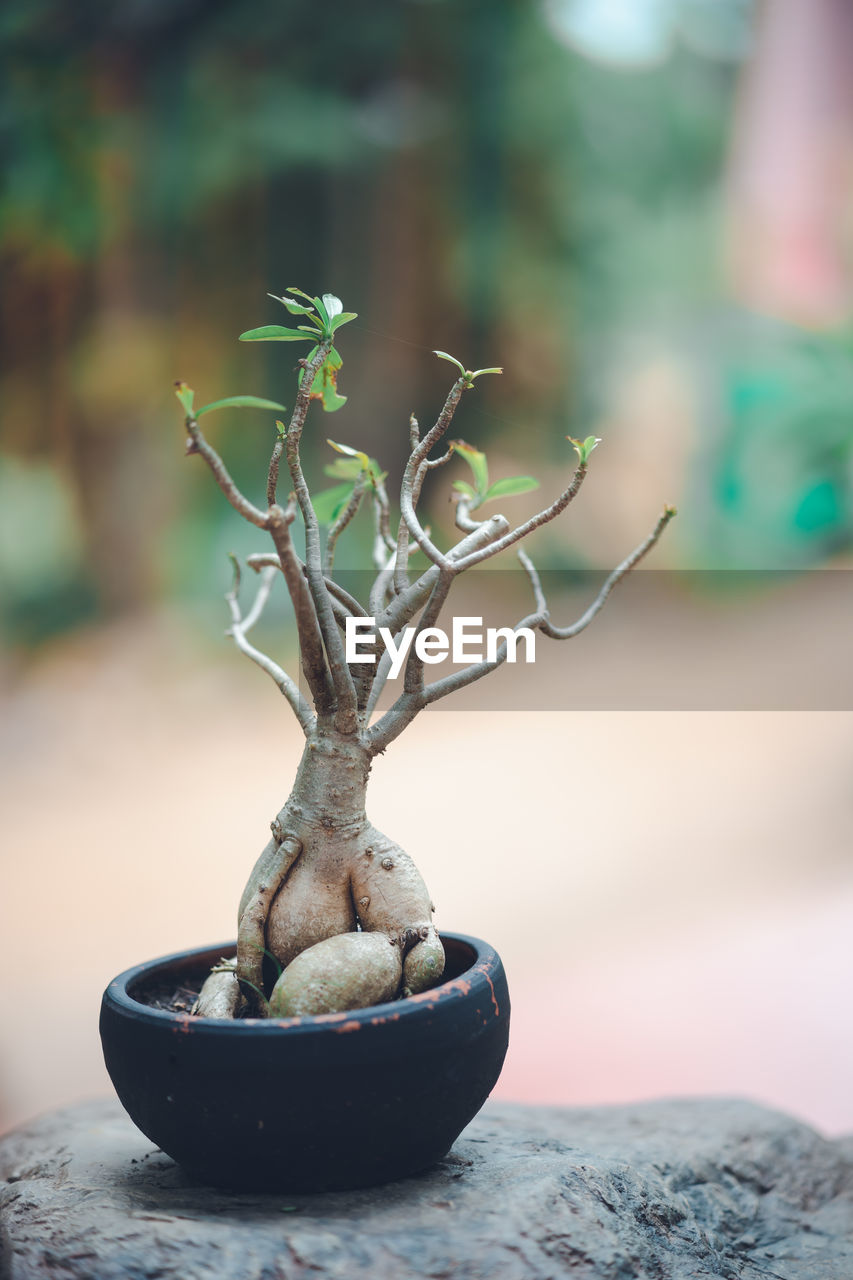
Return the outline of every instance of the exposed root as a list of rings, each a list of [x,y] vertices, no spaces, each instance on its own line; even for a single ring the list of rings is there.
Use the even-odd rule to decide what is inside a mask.
[[[356,932],[337,935],[304,950],[287,967],[275,985],[269,1004],[271,1017],[281,1017],[324,1014],[362,1008],[392,1000],[399,990],[402,971],[401,948],[384,934]]]
[[[419,931],[419,939],[406,955],[403,966],[403,996],[409,996],[428,989],[439,981],[444,971],[445,963],[444,948],[434,927],[430,927]]]
[[[269,1016],[269,1005],[263,993],[263,961],[265,952],[266,924],[270,907],[284,879],[302,852],[303,842],[296,836],[286,835],[279,846],[277,864],[264,879],[243,910],[238,929],[236,968],[236,980],[240,985],[249,1004],[262,1016]]]
[[[201,990],[191,1010],[192,1015],[208,1018],[229,1019],[237,1017],[242,1001],[239,984],[236,975],[236,959],[222,961],[212,969]]]

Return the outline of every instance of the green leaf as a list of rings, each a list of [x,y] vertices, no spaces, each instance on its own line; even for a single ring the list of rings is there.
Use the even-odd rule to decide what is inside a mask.
[[[566,437],[573,445],[578,456],[580,465],[585,466],[591,453],[601,441],[601,439],[590,435],[582,442],[569,436]]]
[[[454,490],[464,495],[472,500],[476,498],[476,493],[472,486],[466,482],[462,481],[455,481],[452,486]]]
[[[315,301],[312,297],[302,290],[295,287],[287,287],[286,293],[295,295],[303,298],[312,303]]]
[[[185,383],[178,380],[175,384],[175,393],[187,417],[193,417],[194,391]]]
[[[350,446],[337,443],[332,440],[327,438],[327,443],[337,452],[357,462],[360,468],[360,472],[364,472],[368,470],[370,466],[370,461],[367,454],[362,451],[357,450]]]
[[[291,329],[275,325],[268,325],[247,331],[238,336],[240,341],[307,341],[312,336],[297,329]]]
[[[334,317],[331,323],[332,334],[341,326],[357,318],[358,313],[353,313],[343,312],[335,317]]]
[[[338,372],[342,365],[342,360],[335,348],[331,348],[326,359],[316,374],[310,393],[312,399],[320,399],[326,412],[334,412],[346,403],[346,397],[340,396],[337,392],[337,378]]]
[[[503,367],[492,367],[471,372],[470,377],[472,381],[480,376],[488,374],[503,374]]]
[[[483,497],[483,502],[490,501],[497,498],[516,495],[539,488],[539,482],[531,476],[518,476],[501,479],[490,486]]]
[[[442,359],[454,364],[459,369],[464,377],[467,373],[467,372],[463,365],[454,357],[445,352],[434,350],[433,354]]]
[[[313,315],[313,307],[307,306],[297,303],[285,296],[280,296],[269,293],[266,295],[277,301],[281,302],[291,314],[298,315]]]
[[[312,301],[321,321],[324,332],[328,331],[330,323],[330,318],[326,310],[325,304],[322,299],[318,297],[313,297]]]
[[[353,491],[353,482],[346,482],[312,496],[312,502],[319,524],[331,524],[345,507]]]
[[[198,410],[195,417],[199,417],[210,411],[223,408],[240,407],[247,407],[270,410],[285,411],[286,406],[274,401],[249,395],[240,395],[222,399],[208,404]]]
[[[477,450],[472,446],[461,440],[451,442],[450,447],[461,455],[469,465],[473,474],[476,488],[476,495],[481,502],[489,486],[487,460],[485,454]]]
[[[346,458],[342,457],[327,465],[323,468],[324,474],[333,478],[355,480],[364,471],[358,458]],[[386,478],[387,473],[381,471],[378,462],[371,457],[368,461],[368,471],[370,479],[377,484]]]
[[[327,293],[322,296],[322,301],[328,318],[330,322],[336,317],[342,314],[343,309],[341,300],[334,295]]]

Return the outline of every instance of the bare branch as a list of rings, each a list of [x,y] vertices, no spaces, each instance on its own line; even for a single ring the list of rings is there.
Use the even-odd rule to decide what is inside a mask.
[[[457,496],[455,515],[455,521],[456,527],[465,532],[473,532],[481,526],[482,522],[474,520],[470,517],[471,503],[471,499],[461,494]]]
[[[564,628],[554,627],[547,617],[540,628],[545,635],[555,639],[567,639],[573,637],[586,628],[603,607],[609,595],[618,582],[627,575],[652,548],[657,542],[666,526],[676,513],[673,507],[665,507],[654,528],[644,541],[609,575],[595,600],[577,622]]]
[[[376,576],[369,594],[368,611],[369,616],[376,618],[384,608],[387,595],[392,586],[397,558],[397,551],[396,547]]]
[[[396,632],[412,617],[427,599],[437,580],[440,570],[435,566],[430,566],[417,580],[391,601],[378,623]],[[507,520],[502,515],[495,515],[485,522],[473,533],[460,540],[447,554],[448,565],[452,568],[470,552],[486,545],[505,534],[509,528]]]
[[[384,482],[380,480],[375,480],[372,487],[372,494],[374,517],[373,563],[377,571],[381,571],[385,565],[387,550],[395,550],[396,542],[391,535],[390,526],[390,509],[388,497]]]
[[[314,729],[316,719],[307,702],[290,676],[268,656],[250,644],[245,635],[259,619],[268,600],[276,572],[274,568],[264,570],[253,605],[248,615],[243,619],[239,604],[238,595],[241,577],[239,563],[235,556],[231,556],[234,569],[234,580],[231,589],[226,595],[232,619],[232,625],[229,631],[239,649],[269,675],[290,704],[306,736]]]
[[[516,632],[523,628],[536,628],[549,637],[557,639],[572,638],[587,627],[604,606],[610,593],[620,580],[626,576],[657,542],[666,526],[676,513],[674,508],[667,507],[649,535],[607,578],[594,602],[576,623],[564,628],[557,628],[551,624],[546,600],[537,571],[525,551],[519,550],[518,556],[531,582],[536,602],[536,611],[518,623],[512,630]],[[504,640],[498,649],[495,660],[475,663],[426,687],[423,693],[424,705],[428,705],[442,697],[470,684],[493,671],[505,661],[508,651],[508,641]]]
[[[422,465],[428,470],[433,470],[445,466],[454,456],[454,450],[451,448],[441,455],[433,459],[427,459]]]
[[[350,594],[339,584],[332,579],[326,578],[325,585],[331,596],[338,600],[341,605],[353,616],[367,617],[367,612],[357,599]],[[273,553],[252,553],[246,557],[246,563],[253,571],[258,572],[265,567],[281,567],[279,556]],[[300,572],[304,580],[306,573],[305,564],[293,553]]]
[[[358,600],[348,592],[339,584],[333,580],[326,578],[325,583],[328,593],[333,597],[353,616],[367,617],[367,612]]]
[[[404,591],[409,584],[407,569],[409,554],[409,526],[402,517],[398,526],[397,548],[397,565],[394,584],[396,593]],[[445,453],[434,459],[423,460],[414,479],[412,490],[412,509],[416,510],[419,501],[423,483],[428,471],[442,467],[454,457],[453,449],[448,449]],[[428,530],[424,530],[425,536],[429,536]]]
[[[498,647],[495,659],[491,661],[486,660],[472,664],[460,671],[454,672],[440,680],[432,683],[423,690],[421,703],[425,706],[472,683],[495,670],[505,662],[509,649],[509,639],[503,639]],[[515,634],[523,629],[533,630],[542,623],[542,614],[538,612],[524,618],[512,628]]]
[[[533,589],[537,612],[546,617],[548,616],[548,609],[546,600],[537,571],[532,561],[523,549],[519,549],[516,556],[527,574]]]
[[[332,576],[337,541],[341,533],[352,520],[356,514],[361,503],[365,490],[366,479],[365,474],[361,473],[354,484],[353,491],[347,503],[331,526],[327,537],[326,550],[326,563],[325,570],[327,578]]]
[[[203,457],[222,491],[234,509],[248,521],[261,529],[267,527],[267,514],[256,507],[240,492],[225,466],[220,456],[205,438],[196,420],[192,418],[186,418],[186,428],[188,435],[187,453],[198,453]]]
[[[314,379],[331,347],[331,339],[319,342],[315,357],[305,365],[286,437],[285,450],[294,490],[303,516],[306,544],[306,575],[326,653],[336,697],[335,726],[341,733],[353,733],[357,727],[357,697],[354,683],[345,660],[344,644],[338,630],[324,576],[318,523],[301,465],[299,447]]]
[[[277,504],[277,489],[280,461],[284,448],[284,441],[283,436],[279,434],[272,451],[269,467],[267,486],[267,500],[269,508]]]
[[[536,529],[556,518],[572,501],[579,491],[587,472],[586,464],[580,463],[577,467],[568,486],[551,505],[538,513],[519,526],[496,541],[478,551],[471,553],[458,563],[457,572],[462,572],[502,551],[527,536]]]
[[[403,692],[394,704],[366,734],[366,743],[372,756],[383,753],[391,742],[395,740],[414,719],[424,706],[423,697],[416,694],[407,694]]]
[[[418,544],[431,561],[443,570],[450,568],[447,559],[432,542],[419,522],[415,513],[416,495],[422,482],[421,466],[427,459],[429,452],[448,430],[462,394],[468,385],[464,377],[460,377],[453,385],[435,424],[421,441],[413,449],[405,470],[401,485],[400,502],[401,515],[409,534]]]
[[[423,705],[428,705],[442,697],[468,685],[488,674],[504,663],[509,651],[509,640],[504,638],[498,648],[494,660],[475,663],[460,671],[452,673],[442,680],[434,682],[423,690]],[[527,616],[517,623],[513,629],[514,634],[525,628],[532,629],[541,627],[548,617],[547,604],[535,566],[525,552],[519,548],[518,558],[529,578],[534,594],[536,606],[536,612]]]
[[[391,656],[389,650],[385,647],[378,661],[374,678],[371,687],[364,714],[365,724],[369,725],[370,719],[377,706],[378,702],[388,678],[391,666]],[[399,631],[394,637],[395,643],[399,642]]]
[[[388,744],[398,736],[425,704],[423,698],[423,662],[417,655],[415,646],[419,635],[427,628],[433,626],[439,615],[453,581],[454,574],[438,572],[431,594],[417,626],[405,668],[403,692],[377,723],[367,732],[367,743],[372,754],[384,751]]]
[[[285,510],[276,505],[269,510],[270,532],[278,554],[278,562],[285,579],[294,610],[300,649],[301,665],[319,715],[329,714],[333,704],[333,694],[314,602],[303,575],[303,565],[296,553],[290,533],[290,525],[294,518],[293,506],[290,502]]]

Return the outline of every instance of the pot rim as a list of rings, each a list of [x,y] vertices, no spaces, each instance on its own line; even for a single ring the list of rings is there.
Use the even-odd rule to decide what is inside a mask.
[[[178,962],[207,955],[227,956],[236,953],[236,942],[191,948],[147,961],[125,970],[110,982],[102,1000],[127,1016],[161,1026],[181,1024],[183,1031],[217,1035],[242,1035],[249,1029],[260,1035],[273,1035],[282,1031],[301,1036],[395,1023],[432,1013],[439,1006],[444,1007],[482,993],[494,1008],[495,1016],[500,1016],[493,978],[502,968],[498,953],[485,941],[469,935],[446,932],[441,935],[442,941],[459,944],[474,952],[473,961],[462,973],[424,992],[398,1000],[340,1012],[275,1019],[248,1018],[231,1020],[200,1017],[186,1013],[154,1008],[130,994],[130,987],[161,969],[167,969]]]

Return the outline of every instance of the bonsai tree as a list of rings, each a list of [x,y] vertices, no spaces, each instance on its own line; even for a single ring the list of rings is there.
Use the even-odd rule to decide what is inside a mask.
[[[434,424],[423,436],[414,415],[409,420],[409,455],[400,483],[399,517],[394,530],[384,474],[365,452],[329,441],[338,456],[330,471],[341,484],[312,498],[299,454],[302,436],[313,399],[329,413],[345,402],[336,387],[342,359],[333,345],[337,329],[356,318],[331,294],[313,298],[294,287],[278,300],[298,320],[295,327],[269,325],[241,334],[242,341],[307,342],[311,348],[299,362],[298,390],[288,426],[277,422],[263,505],[255,505],[238,487],[199,426],[202,415],[227,405],[283,410],[277,402],[239,395],[195,409],[193,390],[179,382],[176,393],[185,413],[186,453],[202,457],[232,508],[271,540],[267,549],[247,557],[247,565],[260,576],[257,592],[247,612],[240,603],[241,567],[235,557],[233,584],[227,596],[234,644],[269,676],[291,708],[305,736],[305,746],[289,798],[271,822],[271,837],[255,865],[239,903],[237,957],[217,965],[205,983],[194,1011],[207,1017],[284,1016],[342,1011],[424,991],[440,979],[445,962],[428,889],[410,857],[366,818],[365,795],[371,764],[426,707],[498,669],[523,630],[558,640],[575,637],[592,621],[617,583],[649,552],[676,511],[667,506],[647,538],[612,572],[581,619],[561,628],[552,621],[536,569],[520,543],[566,510],[583,485],[597,439],[570,440],[578,459],[567,485],[550,504],[514,528],[502,514],[482,515],[484,504],[538,487],[532,477],[512,477],[490,485],[485,455],[458,439],[435,452],[448,433],[460,402],[482,376],[501,373],[499,368],[471,371],[447,353],[435,352],[459,371]],[[427,683],[424,670],[435,650],[436,625],[458,575],[513,547],[530,581],[534,605],[528,615],[503,634],[484,659]],[[248,636],[263,612],[278,573],[283,577],[295,615],[304,690],[277,662],[254,646]],[[366,602],[358,600],[334,580],[336,542],[364,502],[372,508],[374,576]],[[425,480],[458,457],[467,462],[473,483],[458,479],[453,485],[458,541],[441,550],[417,512]],[[390,674],[400,691],[381,715],[376,708]],[[304,561],[295,548],[290,528],[300,518],[304,527]],[[279,498],[281,460],[289,477],[287,497]],[[419,550],[427,567],[410,573],[410,559]]]

